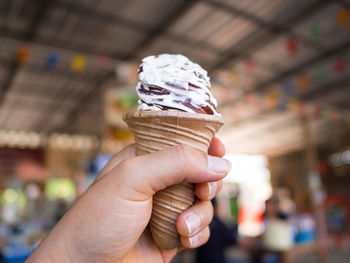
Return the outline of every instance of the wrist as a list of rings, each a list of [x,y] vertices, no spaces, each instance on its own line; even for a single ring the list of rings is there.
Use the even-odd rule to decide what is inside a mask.
[[[26,261],[25,263],[77,263],[84,262],[74,248],[74,244],[72,239],[65,229],[63,220],[61,220],[48,235],[40,244],[36,249]]]

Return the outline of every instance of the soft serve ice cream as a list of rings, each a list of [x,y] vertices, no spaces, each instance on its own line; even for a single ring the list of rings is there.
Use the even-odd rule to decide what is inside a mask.
[[[158,56],[150,56],[143,59],[139,69],[139,82],[137,86],[137,91],[139,98],[139,104],[138,111],[124,114],[124,119],[135,137],[136,155],[148,154],[165,149],[171,146],[184,144],[203,152],[207,152],[213,137],[223,124],[223,120],[216,110],[217,103],[210,91],[210,80],[205,70],[182,55],[163,54]],[[164,249],[173,249],[180,245],[179,236],[176,225],[177,218],[181,213],[193,205],[195,198],[194,185],[185,181],[156,192],[153,198],[152,213],[149,224],[153,239],[157,246]]]
[[[183,55],[162,54],[157,56],[149,56],[143,59],[138,71],[139,77],[139,81],[136,89],[139,97],[139,105],[138,110],[146,111],[149,110],[173,110],[214,115],[219,115],[216,110],[217,103],[210,91],[210,79],[204,69],[199,65],[191,61]]]

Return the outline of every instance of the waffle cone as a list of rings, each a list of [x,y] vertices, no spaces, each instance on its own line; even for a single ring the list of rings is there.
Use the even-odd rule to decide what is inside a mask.
[[[206,153],[214,135],[223,124],[222,118],[214,115],[198,114],[174,111],[139,111],[132,113],[126,113],[123,118],[128,125],[135,138],[137,155],[142,155],[161,150],[168,147],[180,144],[186,144]],[[159,248],[170,249],[179,246],[179,235],[176,228],[176,222],[178,215],[193,205],[195,198],[193,184],[186,182],[181,183],[169,187],[156,193],[153,198],[153,208],[150,223],[150,227],[153,239]]]

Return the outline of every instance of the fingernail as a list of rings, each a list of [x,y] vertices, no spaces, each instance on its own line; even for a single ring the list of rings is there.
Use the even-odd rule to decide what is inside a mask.
[[[217,183],[215,182],[210,182],[209,184],[208,182],[209,190],[209,199],[211,199],[215,196],[217,189]]]
[[[201,224],[201,220],[199,216],[193,213],[189,213],[185,218],[185,222],[188,230],[188,232],[190,235],[194,233],[194,232],[198,230]]]
[[[228,160],[221,158],[213,156],[208,155],[208,169],[209,169],[217,173],[226,173],[230,171],[231,169],[231,164]]]
[[[189,242],[191,247],[196,246],[199,242],[199,235],[195,235],[197,236],[191,237],[189,238]]]

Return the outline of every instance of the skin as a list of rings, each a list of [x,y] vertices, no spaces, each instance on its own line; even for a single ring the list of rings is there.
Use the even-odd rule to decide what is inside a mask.
[[[169,262],[174,255],[181,249],[198,247],[206,242],[210,235],[208,225],[213,217],[213,211],[210,200],[220,192],[222,185],[221,179],[230,171],[230,164],[225,160],[221,158],[225,152],[224,145],[215,137],[212,142],[207,155],[188,146],[174,146],[158,152],[143,156],[135,156],[135,146],[133,145],[127,147],[112,159],[101,172],[94,183],[75,203],[25,263],[47,262],[51,263],[62,262],[86,263],[93,262],[113,263],[118,262]],[[152,205],[152,197],[155,192],[174,184],[179,183],[184,180],[196,184],[195,192],[198,199],[194,206],[184,212],[178,217],[177,226],[182,246],[171,250],[161,250],[154,244],[147,226],[151,215]],[[190,219],[194,215],[201,219],[195,224]]]

